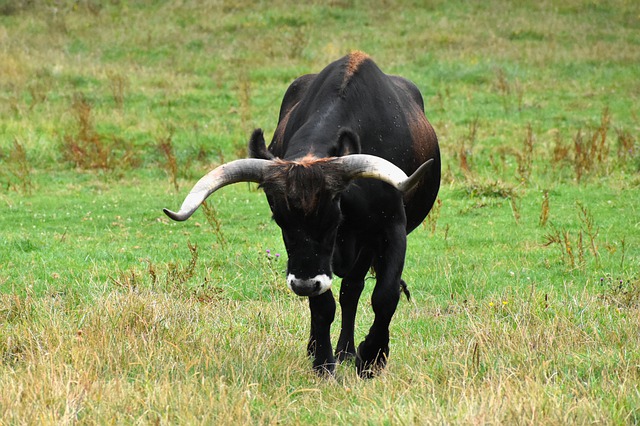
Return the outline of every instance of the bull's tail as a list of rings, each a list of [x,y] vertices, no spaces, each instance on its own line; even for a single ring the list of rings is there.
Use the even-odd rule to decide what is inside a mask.
[[[408,287],[405,281],[404,280],[400,280],[401,289],[400,287],[400,289],[402,293],[404,293],[408,301],[411,301],[411,298],[410,293],[408,289]]]

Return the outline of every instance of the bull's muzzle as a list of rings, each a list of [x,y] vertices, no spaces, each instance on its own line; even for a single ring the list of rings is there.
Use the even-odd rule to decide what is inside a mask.
[[[325,292],[331,288],[332,278],[325,274],[316,275],[315,277],[303,279],[298,278],[293,274],[289,274],[287,277],[287,283],[290,289],[297,295],[303,297],[317,296]]]

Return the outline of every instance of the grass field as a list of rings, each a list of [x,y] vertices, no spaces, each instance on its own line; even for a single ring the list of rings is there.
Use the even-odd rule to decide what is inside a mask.
[[[334,0],[328,2],[82,1],[0,0],[0,424],[390,424],[636,424],[640,422],[640,9],[637,1],[443,1],[413,2]],[[255,186],[238,185],[222,189],[188,223],[171,223],[161,212],[162,207],[177,208],[195,180],[217,164],[246,155],[246,141],[255,126],[273,134],[282,96],[294,77],[318,70],[355,48],[368,52],[384,71],[412,79],[424,93],[427,114],[439,136],[443,160],[443,181],[438,203],[422,227],[410,234],[405,275],[413,301],[402,300],[392,323],[389,367],[374,380],[359,380],[352,362],[339,366],[334,380],[316,377],[305,352],[309,319],[307,303],[286,289],[284,247],[263,195]],[[358,315],[356,339],[361,341],[373,320],[367,286]],[[336,342],[339,319],[332,329]]]

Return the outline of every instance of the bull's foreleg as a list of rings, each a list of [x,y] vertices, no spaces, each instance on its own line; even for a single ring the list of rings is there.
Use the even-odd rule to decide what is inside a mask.
[[[341,285],[339,302],[340,301],[342,316],[342,324],[339,339],[336,348],[336,355],[340,363],[348,358],[352,358],[356,356],[356,351],[354,335],[356,313],[360,296],[364,287],[364,279],[356,279],[344,278]]]
[[[348,274],[342,280],[339,299],[341,307],[342,319],[342,324],[339,339],[336,348],[336,355],[340,363],[348,358],[356,357],[356,349],[354,336],[356,312],[360,297],[364,287],[364,279],[371,265],[371,252],[362,250]]]
[[[395,235],[390,235],[384,239],[382,252],[376,259],[374,267],[376,271],[377,281],[373,292],[371,301],[375,317],[374,322],[364,340],[358,347],[356,362],[357,373],[362,377],[370,378],[385,367],[389,353],[389,326],[396,309],[399,300],[401,288],[401,278],[406,248],[406,235],[403,228],[396,229]]]
[[[389,325],[398,303],[399,297],[399,291],[395,291],[379,292],[372,297],[372,304],[374,304],[375,320],[364,341],[359,345],[356,360],[356,366],[358,374],[364,378],[368,378],[372,377],[385,367],[389,353]],[[384,302],[384,306],[380,305]],[[375,307],[376,303],[379,307]]]
[[[307,348],[308,355],[313,358],[313,369],[320,374],[328,373],[332,374],[335,368],[335,360],[330,339],[330,328],[335,316],[336,305],[331,289],[319,295],[309,298],[309,302],[311,317],[311,328],[310,339]]]

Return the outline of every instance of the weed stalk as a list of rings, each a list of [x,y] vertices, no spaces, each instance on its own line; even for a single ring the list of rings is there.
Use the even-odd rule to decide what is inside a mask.
[[[525,137],[523,141],[523,148],[521,153],[517,157],[518,161],[517,172],[519,176],[522,183],[528,183],[530,179],[533,160],[533,150],[534,140],[532,127],[529,122],[526,129],[526,133]]]
[[[579,202],[577,204],[579,209],[580,221],[584,227],[584,231],[589,238],[589,242],[591,251],[598,265],[600,264],[600,257],[595,240],[599,232],[599,227],[596,226],[593,217],[586,206]]]
[[[472,153],[473,146],[476,140],[479,121],[478,117],[476,117],[469,123],[469,129],[468,133],[465,138],[463,138],[459,151],[459,163],[461,169],[466,177],[470,177],[472,173],[471,172],[471,166],[469,161],[469,157]]]
[[[543,199],[541,207],[541,211],[540,215],[539,224],[540,227],[545,227],[548,221],[550,212],[549,199],[549,193],[546,189],[543,193]]]
[[[217,212],[213,206],[210,206],[206,201],[202,203],[202,208],[206,219],[209,224],[212,228],[213,232],[216,237],[217,241],[225,248],[227,242],[222,230],[221,222],[217,216]]]
[[[175,190],[178,192],[179,188],[177,177],[178,177],[178,166],[176,156],[175,157],[172,141],[172,135],[171,133],[166,137],[159,139],[157,144],[158,148],[165,158],[165,168],[168,173]]]
[[[33,183],[31,179],[31,169],[29,164],[25,147],[18,139],[14,139],[13,144],[9,153],[9,168],[8,166],[9,173],[13,175],[18,181],[18,186],[24,194],[31,195],[33,187]]]

